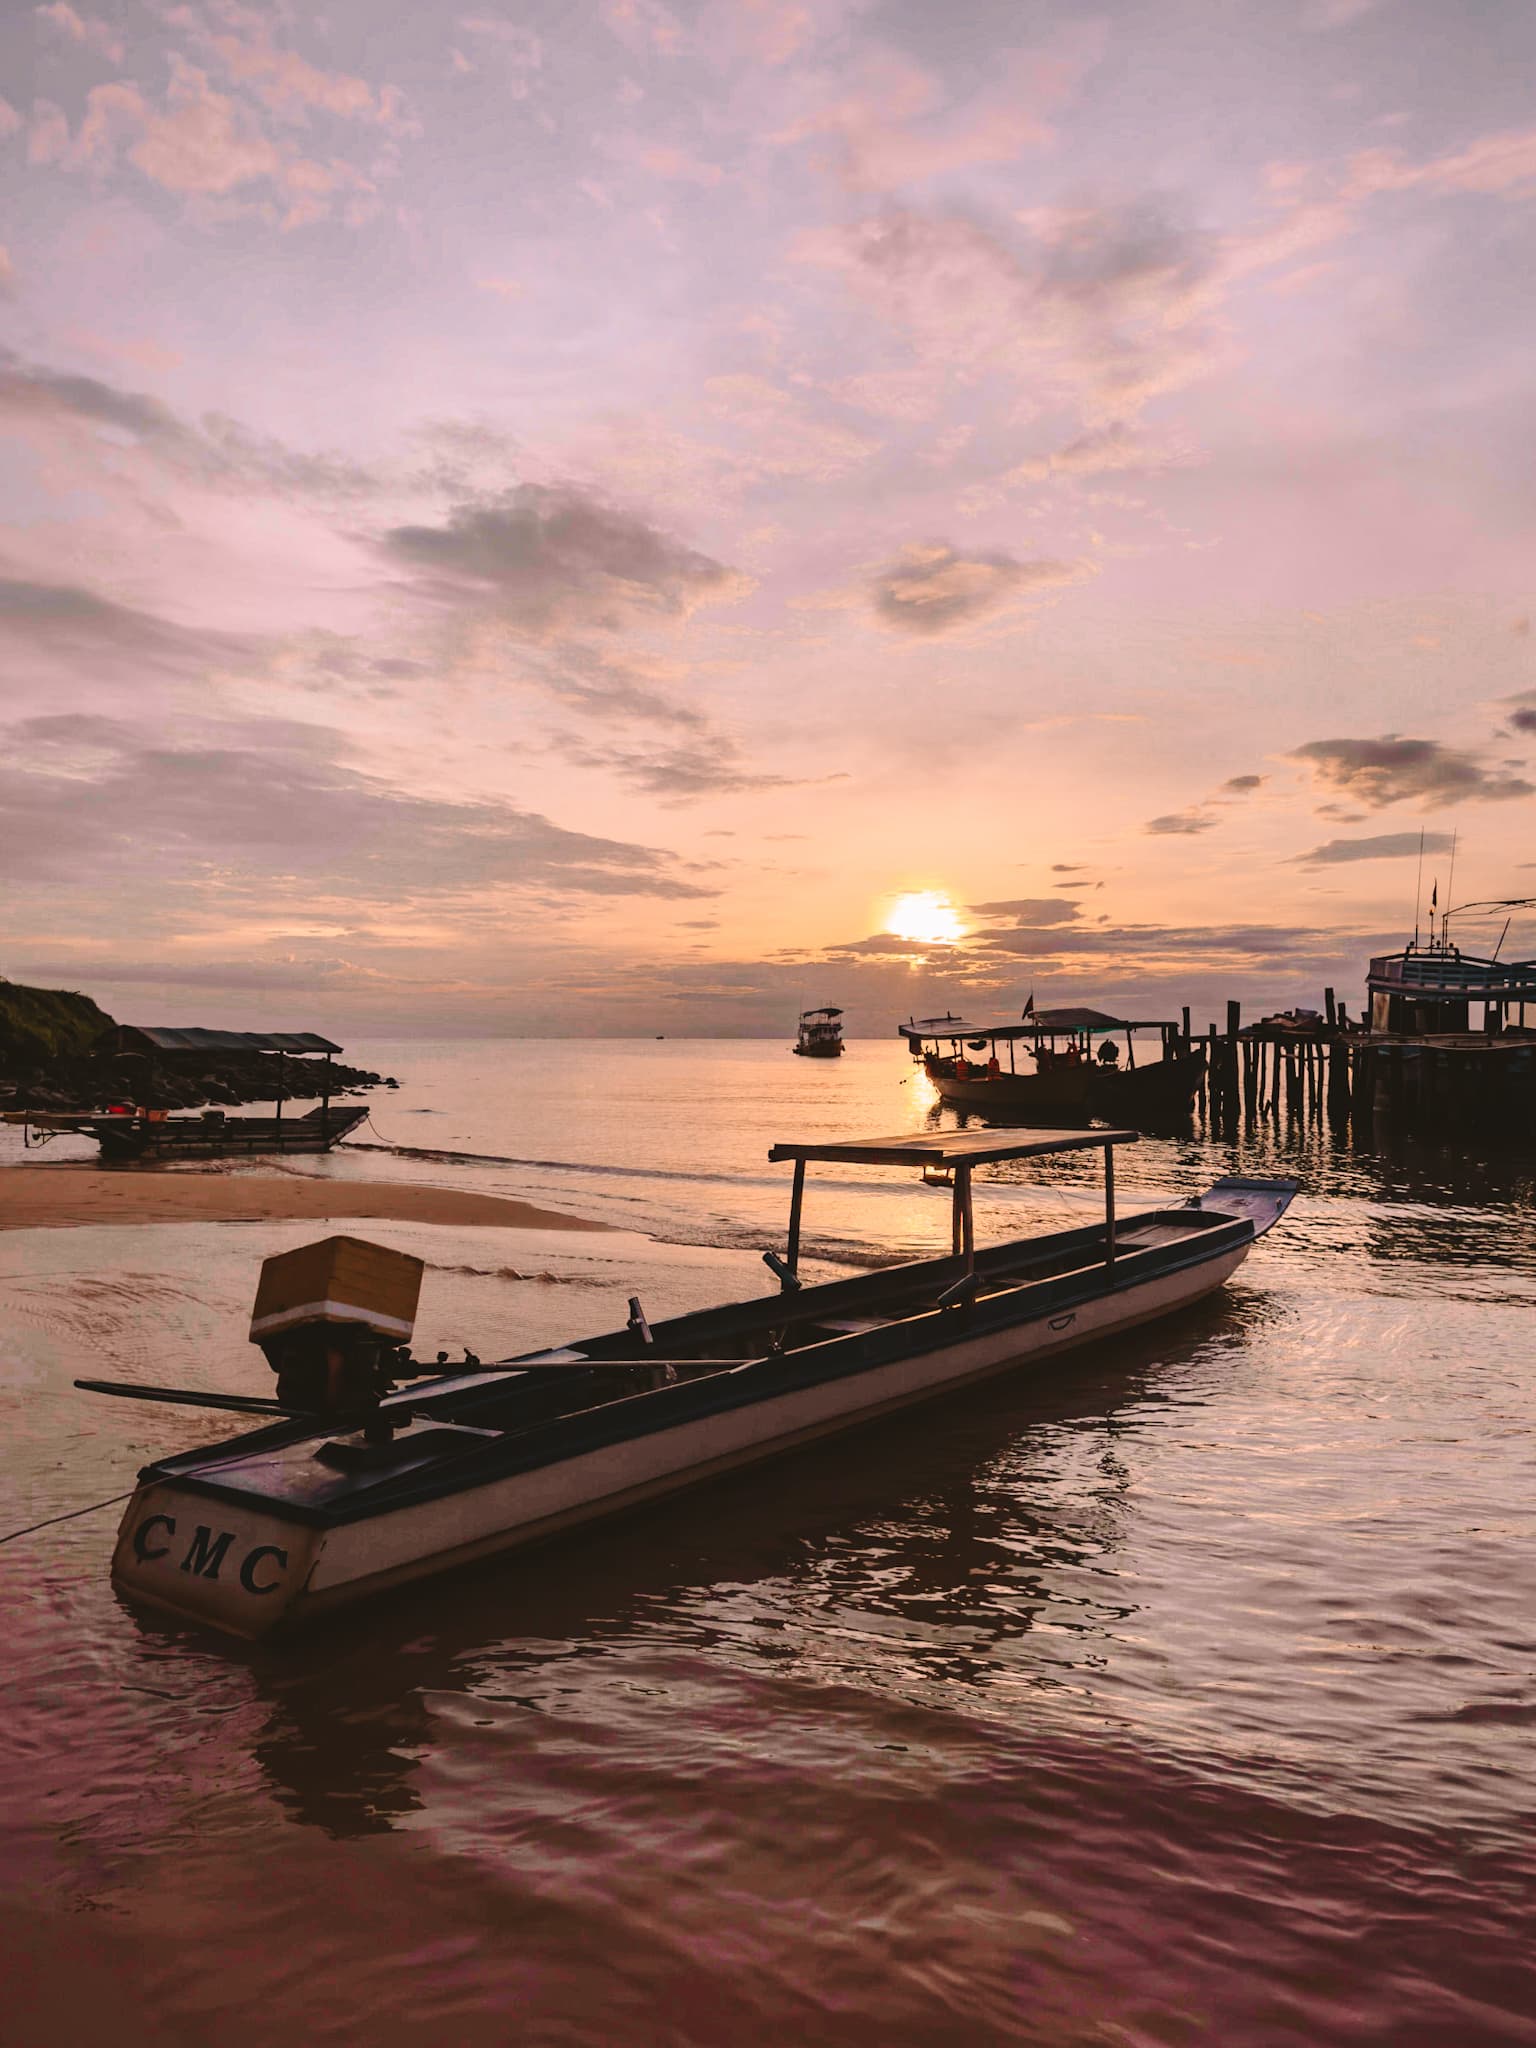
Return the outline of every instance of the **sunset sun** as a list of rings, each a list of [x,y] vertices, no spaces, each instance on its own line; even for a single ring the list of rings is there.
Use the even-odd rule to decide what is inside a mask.
[[[940,944],[954,944],[964,935],[955,907],[947,897],[933,890],[904,893],[893,901],[885,926],[892,935],[905,939]]]

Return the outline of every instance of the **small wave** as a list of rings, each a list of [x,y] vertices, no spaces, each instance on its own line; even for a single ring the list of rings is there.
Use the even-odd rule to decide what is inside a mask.
[[[652,1180],[738,1184],[753,1177],[703,1171],[626,1166],[601,1162],[554,1160],[391,1144],[354,1143],[338,1148],[350,1152],[380,1152],[396,1156],[445,1163],[490,1164],[545,1171]],[[765,1178],[758,1184],[779,1185]]]
[[[439,1163],[506,1166],[528,1170],[595,1177],[768,1189],[787,1192],[787,1182],[779,1175],[628,1165],[597,1161],[564,1160],[387,1144],[349,1143],[337,1148],[346,1152],[374,1152]],[[846,1191],[898,1199],[911,1191],[901,1183],[852,1179],[836,1174],[822,1174],[817,1185],[826,1192]],[[989,1200],[1026,1200],[1040,1192],[1038,1184],[987,1179],[983,1184]],[[1097,1207],[1103,1201],[1099,1192],[1057,1187],[1050,1191],[1062,1201]]]
[[[486,1277],[511,1282],[525,1282],[553,1286],[564,1285],[587,1286],[598,1284],[590,1275],[561,1275],[546,1271],[525,1273],[509,1266],[482,1268],[470,1264],[427,1261],[431,1270],[470,1277]]]

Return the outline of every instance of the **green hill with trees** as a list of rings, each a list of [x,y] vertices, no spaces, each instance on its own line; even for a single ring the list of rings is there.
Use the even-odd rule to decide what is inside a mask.
[[[30,1068],[84,1055],[115,1021],[90,998],[77,992],[31,987],[0,979],[0,1072]]]

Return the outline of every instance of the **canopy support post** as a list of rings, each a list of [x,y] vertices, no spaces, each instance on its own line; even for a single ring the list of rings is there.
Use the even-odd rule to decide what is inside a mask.
[[[975,1238],[971,1183],[971,1166],[961,1165],[956,1168],[958,1206],[959,1204],[966,1280],[973,1278],[975,1269]]]
[[[1114,1154],[1114,1145],[1106,1145],[1104,1149],[1105,1165],[1106,1232],[1105,1247],[1105,1263],[1108,1280],[1113,1284],[1116,1249]]]
[[[782,1258],[774,1251],[765,1251],[762,1255],[763,1261],[779,1280],[781,1291],[788,1294],[798,1291],[801,1285],[797,1271],[801,1229],[801,1220],[806,1160],[798,1157],[795,1162],[787,1240],[786,1256]]]
[[[797,1276],[806,1163],[803,1159],[796,1159],[794,1169],[787,1241],[787,1265],[791,1276]]]
[[[956,1167],[953,1185],[952,1202],[952,1255],[957,1256],[961,1253],[963,1236],[962,1215],[962,1193],[965,1183],[965,1169]]]

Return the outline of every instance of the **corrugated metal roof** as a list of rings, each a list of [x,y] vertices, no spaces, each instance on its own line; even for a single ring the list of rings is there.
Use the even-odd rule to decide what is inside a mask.
[[[125,1025],[120,1028],[123,1033],[146,1042],[158,1050],[208,1052],[278,1052],[300,1054],[338,1054],[343,1048],[316,1034],[296,1033],[237,1032],[189,1027],[148,1027]]]
[[[1122,1028],[1126,1020],[1086,1007],[1066,1007],[1036,1012],[1033,1020],[1044,1029],[1102,1031]]]

